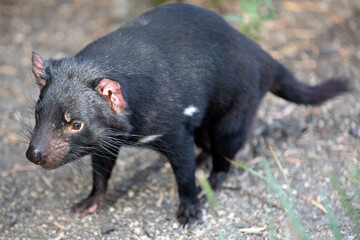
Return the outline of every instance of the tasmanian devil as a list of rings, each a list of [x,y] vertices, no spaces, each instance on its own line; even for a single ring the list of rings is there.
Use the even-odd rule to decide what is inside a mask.
[[[275,60],[258,45],[236,30],[215,13],[201,8],[185,4],[172,4],[159,7],[145,13],[110,34],[91,43],[73,57],[56,60],[50,59],[45,61],[35,52],[32,56],[32,71],[41,90],[35,110],[36,123],[26,155],[30,161],[45,168],[55,168],[88,154],[92,155],[93,177],[93,188],[89,196],[75,206],[76,213],[82,215],[99,211],[103,205],[108,182],[120,147],[129,143],[155,148],[167,157],[172,167],[178,186],[180,204],[176,217],[182,226],[191,226],[202,218],[194,175],[196,164],[194,143],[212,158],[212,170],[208,179],[215,190],[220,189],[230,166],[226,158],[232,158],[244,144],[258,107],[265,93],[269,91],[282,98],[300,104],[316,105],[349,90],[347,81],[340,79],[331,79],[314,87],[300,82],[284,66]]]

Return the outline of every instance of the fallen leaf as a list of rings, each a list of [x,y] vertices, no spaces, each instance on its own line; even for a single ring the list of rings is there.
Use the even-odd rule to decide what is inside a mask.
[[[255,227],[253,228],[243,228],[239,229],[240,232],[247,233],[259,233],[267,229],[265,228],[267,227]]]
[[[303,9],[300,3],[295,2],[285,1],[284,3],[283,1],[283,6],[286,10],[291,11],[298,12],[302,12],[303,10]]]

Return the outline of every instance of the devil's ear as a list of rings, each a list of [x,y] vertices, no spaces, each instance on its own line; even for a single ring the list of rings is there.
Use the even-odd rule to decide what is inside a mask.
[[[124,109],[126,104],[121,91],[120,84],[115,81],[105,78],[100,81],[100,82],[95,89],[102,95],[106,97],[110,101],[107,101],[108,105],[111,107],[112,111],[116,113],[116,114],[120,112]]]
[[[46,85],[46,81],[43,77],[42,79],[43,72],[44,62],[41,57],[37,53],[33,52],[32,52],[32,71],[35,77],[36,77],[36,81],[38,85],[42,88]]]

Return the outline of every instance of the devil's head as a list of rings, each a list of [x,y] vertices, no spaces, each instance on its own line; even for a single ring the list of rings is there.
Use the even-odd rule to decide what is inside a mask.
[[[116,142],[108,141],[122,133],[130,132],[130,127],[126,118],[127,105],[124,99],[120,85],[117,81],[111,79],[100,69],[90,62],[74,58],[66,58],[58,60],[51,60],[43,61],[37,53],[32,54],[32,70],[40,89],[40,96],[35,108],[36,123],[26,155],[30,161],[45,168],[55,168],[90,153],[106,154],[111,152]]]

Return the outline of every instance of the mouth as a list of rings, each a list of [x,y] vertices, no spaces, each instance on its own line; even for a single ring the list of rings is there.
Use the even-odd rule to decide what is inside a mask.
[[[48,159],[45,161],[40,163],[39,166],[40,166],[46,169],[55,169],[60,167],[71,162],[75,161],[83,156],[84,154],[72,152],[68,152],[68,153],[57,158],[52,159]]]
[[[62,165],[63,165],[60,160],[59,163],[57,160],[56,163],[54,161],[48,162],[50,161],[43,161],[45,162],[41,162],[36,165],[38,165],[45,169],[55,169],[61,166]]]

